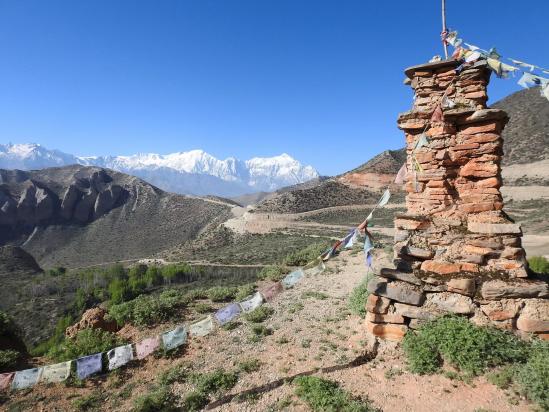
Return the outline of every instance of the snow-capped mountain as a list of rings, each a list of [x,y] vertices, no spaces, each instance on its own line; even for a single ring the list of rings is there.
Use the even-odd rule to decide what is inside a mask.
[[[0,144],[0,168],[29,170],[73,164],[104,167],[137,176],[165,190],[178,193],[201,195],[233,196],[262,191],[273,191],[282,187],[305,182],[318,177],[318,172],[311,166],[305,166],[287,154],[268,158],[255,158],[245,161],[231,157],[224,160],[220,160],[201,150],[195,150],[164,155],[150,153],[127,156],[100,156],[78,157],[55,150],[50,150],[38,144]]]

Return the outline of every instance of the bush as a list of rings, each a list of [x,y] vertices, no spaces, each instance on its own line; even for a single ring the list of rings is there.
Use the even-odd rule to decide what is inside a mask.
[[[263,322],[268,318],[274,313],[273,309],[269,307],[264,305],[256,309],[251,312],[244,314],[244,317],[247,321],[255,323],[259,323]]]
[[[180,410],[175,405],[177,400],[168,387],[162,386],[152,390],[150,393],[140,396],[135,399],[133,411],[138,412],[174,412]]]
[[[249,360],[245,360],[238,363],[238,369],[243,372],[250,373],[259,370],[261,366],[261,362],[257,359],[247,359]]]
[[[538,403],[542,410],[549,411],[549,342],[544,342],[538,341],[533,343],[526,363],[518,368],[516,375],[516,381],[521,387],[522,392],[530,399]]]
[[[177,280],[183,279],[190,274],[192,270],[191,266],[185,263],[181,263],[177,264],[167,265],[161,268],[162,275],[164,279],[170,283]]]
[[[49,269],[47,272],[48,275],[54,277],[60,276],[66,273],[66,268],[64,267],[56,267],[58,268]]]
[[[542,274],[549,274],[549,260],[542,256],[534,256],[529,259],[528,258],[528,263],[531,270],[537,273]]]
[[[178,309],[182,307],[187,303],[187,299],[177,290],[170,289],[165,291],[158,295],[151,296],[141,295],[131,301],[111,306],[108,312],[109,318],[115,320],[120,327],[129,321],[138,326],[148,326],[169,320],[172,316],[176,314]]]
[[[0,350],[0,372],[4,372],[9,371],[15,367],[20,357],[20,352],[13,350]]]
[[[51,349],[56,347],[60,345],[64,342],[65,338],[65,332],[68,327],[73,324],[73,318],[70,314],[58,319],[54,332],[46,341],[40,343],[30,351],[33,356],[42,356],[48,353]]]
[[[496,329],[481,327],[474,325],[465,318],[453,316],[445,316],[427,323],[419,328],[417,332],[408,332],[403,341],[403,348],[407,357],[411,371],[420,374],[432,373],[439,370],[443,360],[462,371],[474,376],[484,372],[487,368],[525,360],[526,356],[526,344],[510,333]]]
[[[19,336],[19,330],[11,317],[6,313],[0,310],[0,337],[11,338]]]
[[[368,297],[367,284],[371,277],[367,276],[360,284],[353,289],[350,295],[348,304],[349,308],[353,313],[362,317],[363,319],[366,315],[366,302]]]
[[[176,382],[185,382],[189,373],[187,371],[183,366],[179,365],[166,370],[159,377],[159,383],[164,386],[172,384]]]
[[[199,391],[194,391],[187,394],[183,399],[182,406],[182,410],[190,412],[196,412],[202,410],[208,403],[208,397],[203,393]]]
[[[57,346],[52,347],[48,353],[48,356],[58,361],[66,361],[101,352],[105,352],[126,342],[115,334],[98,329],[83,329],[77,333],[76,338],[65,338],[64,342]]]
[[[286,267],[279,265],[270,265],[272,266],[267,266],[261,269],[261,270],[258,274],[258,278],[262,280],[268,280],[276,282],[282,280],[286,275],[290,271]]]
[[[130,285],[128,281],[123,279],[115,279],[110,282],[108,286],[108,290],[110,298],[112,304],[119,304],[123,302],[127,301],[134,297],[134,294]]]
[[[237,288],[233,287],[216,286],[206,290],[206,296],[214,302],[226,302],[234,299],[237,292]]]
[[[212,372],[208,373],[193,374],[191,378],[198,391],[206,395],[218,393],[219,392],[228,390],[235,386],[238,380],[238,375],[233,372],[227,372],[222,369],[218,369]]]
[[[288,266],[302,266],[307,264],[319,257],[322,253],[326,251],[330,244],[326,242],[318,242],[312,244],[301,250],[293,252],[289,254],[284,258],[283,263]]]
[[[293,383],[296,386],[295,393],[308,404],[313,411],[323,412],[325,411],[358,412],[371,412],[376,410],[368,402],[353,398],[352,395],[340,388],[337,382],[332,381],[312,376],[304,376],[294,379]]]
[[[162,274],[159,268],[155,266],[149,266],[144,276],[144,278],[148,286],[157,286],[162,284],[163,283],[163,279]]]
[[[237,290],[235,296],[235,300],[240,301],[244,300],[246,298],[255,293],[255,285],[253,284],[246,284],[237,288]]]
[[[100,405],[105,401],[105,397],[100,391],[95,391],[95,392],[77,399],[72,402],[76,410],[81,411],[95,410],[100,407]]]

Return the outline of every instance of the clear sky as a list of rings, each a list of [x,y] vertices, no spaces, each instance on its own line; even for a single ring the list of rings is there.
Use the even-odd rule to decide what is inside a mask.
[[[403,135],[396,127],[397,113],[410,109],[412,93],[403,83],[403,68],[428,61],[434,54],[443,54],[440,42],[440,0],[392,1],[342,0],[165,0],[157,1],[117,0],[0,0],[0,143],[35,142],[78,155],[132,154],[138,152],[167,153],[201,148],[220,158],[235,156],[242,159],[288,153],[328,175],[344,172],[362,163],[382,150],[403,147]],[[515,0],[447,0],[449,26],[459,30],[466,41],[485,48],[496,46],[502,55],[522,59],[541,66],[549,67],[549,1],[520,2]],[[489,91],[491,103],[520,88],[515,80],[494,79]]]

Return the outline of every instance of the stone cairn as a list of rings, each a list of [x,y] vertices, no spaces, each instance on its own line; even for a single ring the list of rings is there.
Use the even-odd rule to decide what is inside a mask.
[[[394,255],[395,268],[383,268],[368,284],[368,291],[366,328],[374,336],[395,341],[400,340],[409,328],[414,329],[424,322],[446,313],[465,315],[478,325],[491,325],[523,334],[534,333],[549,340],[549,283],[529,276],[525,252],[521,245],[522,229],[503,212],[501,168],[502,142],[501,133],[509,118],[503,110],[486,108],[487,88],[491,72],[483,59],[457,73],[455,61],[444,61],[412,67],[406,70],[407,81],[415,91],[415,101],[412,110],[401,114],[398,119],[398,127],[405,132],[407,146],[406,213],[395,216]]]

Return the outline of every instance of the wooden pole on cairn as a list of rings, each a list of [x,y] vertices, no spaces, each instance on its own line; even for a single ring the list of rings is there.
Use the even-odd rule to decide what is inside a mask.
[[[446,21],[446,1],[442,0],[442,33],[446,33],[447,32]],[[448,59],[448,49],[446,41],[443,38],[443,45],[444,49],[445,59]]]

